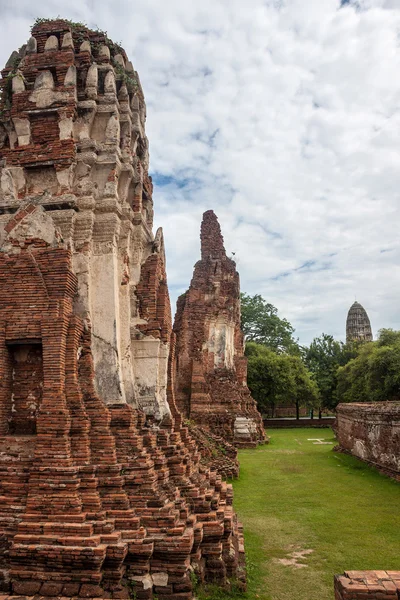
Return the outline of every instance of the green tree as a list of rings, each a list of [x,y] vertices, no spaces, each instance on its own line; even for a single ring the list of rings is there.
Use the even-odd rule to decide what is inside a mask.
[[[400,332],[389,329],[384,329],[379,332],[379,336],[377,342],[369,342],[358,347],[358,355],[338,370],[338,376],[337,397],[340,402],[375,402],[398,399],[400,398]]]
[[[278,316],[278,311],[275,306],[266,302],[262,296],[258,294],[251,296],[241,292],[241,325],[245,338],[246,342],[250,341],[265,345],[265,346],[278,353],[299,354],[300,351],[297,340],[293,337],[294,329],[288,320]]]
[[[297,418],[300,406],[316,407],[319,403],[319,392],[315,382],[299,356],[284,354],[279,354],[267,347],[253,342],[247,342],[246,347],[246,355],[248,359],[248,384],[253,396],[257,402],[260,412],[265,412],[268,408],[274,416],[275,406],[291,401],[296,407]]]
[[[303,358],[306,365],[313,375],[318,387],[321,398],[321,407],[333,410],[338,402],[337,396],[338,370],[339,366],[343,366],[352,358],[356,356],[357,351],[354,345],[347,345],[334,339],[333,336],[324,333],[319,337],[314,339],[308,348],[303,348]]]
[[[390,328],[381,329],[378,333],[378,344],[380,347],[385,346],[396,346],[400,341],[400,331],[396,331]]]

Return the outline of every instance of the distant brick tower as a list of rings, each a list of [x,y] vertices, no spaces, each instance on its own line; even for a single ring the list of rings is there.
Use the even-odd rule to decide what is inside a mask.
[[[59,19],[38,21],[27,45],[14,53],[1,73],[0,119],[0,593],[27,596],[188,600],[193,597],[192,575],[224,584],[231,578],[243,580],[243,541],[232,505],[232,487],[200,462],[200,452],[177,410],[167,375],[172,329],[162,231],[153,234],[152,182],[148,174],[148,146],[145,130],[145,102],[138,77],[123,49],[109,40],[105,34]]]
[[[240,284],[235,262],[226,256],[222,234],[217,218],[213,211],[204,212],[201,228],[201,260],[196,263],[189,290],[178,299],[174,328],[177,339],[176,348],[176,397],[179,410],[193,421],[239,447],[250,447],[264,442],[265,438],[261,416],[247,386],[247,359],[244,355],[243,335],[240,325]]]
[[[361,304],[355,301],[349,310],[346,323],[346,342],[357,341],[372,341],[373,338],[370,321],[367,313]]]

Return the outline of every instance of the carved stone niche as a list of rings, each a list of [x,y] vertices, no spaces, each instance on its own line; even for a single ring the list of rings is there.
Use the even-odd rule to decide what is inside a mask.
[[[110,112],[96,112],[91,130],[90,137],[95,141],[103,143],[106,138],[106,130],[110,117]]]
[[[25,168],[26,185],[28,193],[32,195],[39,195],[46,192],[53,195],[57,195],[59,188],[59,183],[54,165],[48,165],[46,166],[34,166]]]
[[[35,343],[23,341],[19,343],[13,342],[6,345],[9,355],[7,362],[10,367],[10,373],[3,373],[4,379],[9,381],[9,410],[8,425],[10,434],[36,434],[36,424],[37,414],[42,400],[43,390],[43,354],[41,341],[36,339]]]
[[[132,172],[129,170],[124,170],[120,172],[118,180],[118,198],[121,203],[126,203],[128,197],[128,193],[132,176]]]

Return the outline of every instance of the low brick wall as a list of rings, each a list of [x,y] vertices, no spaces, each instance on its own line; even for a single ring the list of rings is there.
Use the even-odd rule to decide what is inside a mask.
[[[336,575],[334,580],[335,600],[397,600],[400,596],[400,571],[347,571],[342,575]]]
[[[314,419],[306,418],[302,418],[298,420],[294,419],[286,418],[278,419],[280,418],[270,419],[263,419],[264,427],[268,429],[275,428],[307,428],[305,427],[326,428],[331,427],[335,421],[335,417],[326,417],[320,419],[316,418]]]
[[[400,402],[382,402],[380,403],[366,403],[338,404],[337,409],[337,419],[335,425],[335,429],[340,450],[347,452],[375,466],[389,475],[400,480]]]

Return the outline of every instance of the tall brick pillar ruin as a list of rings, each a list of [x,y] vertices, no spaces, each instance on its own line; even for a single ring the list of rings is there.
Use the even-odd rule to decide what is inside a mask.
[[[204,212],[201,228],[201,260],[196,263],[189,290],[178,299],[174,327],[174,332],[177,338],[175,367],[176,399],[179,411],[202,427],[220,436],[237,447],[253,447],[265,441],[262,419],[247,386],[247,360],[244,354],[243,335],[240,326],[240,282],[234,261],[226,256],[222,234],[217,218],[213,211]]]
[[[153,234],[152,182],[148,175],[148,144],[144,129],[146,108],[139,80],[123,49],[98,32],[61,20],[36,23],[27,45],[14,52],[2,73],[0,122],[0,591],[19,596],[51,596],[189,600],[193,595],[191,574],[224,584],[233,577],[244,583],[242,537],[232,505],[232,488],[200,463],[200,454],[175,405],[174,392],[167,376],[172,331],[162,231]]]

